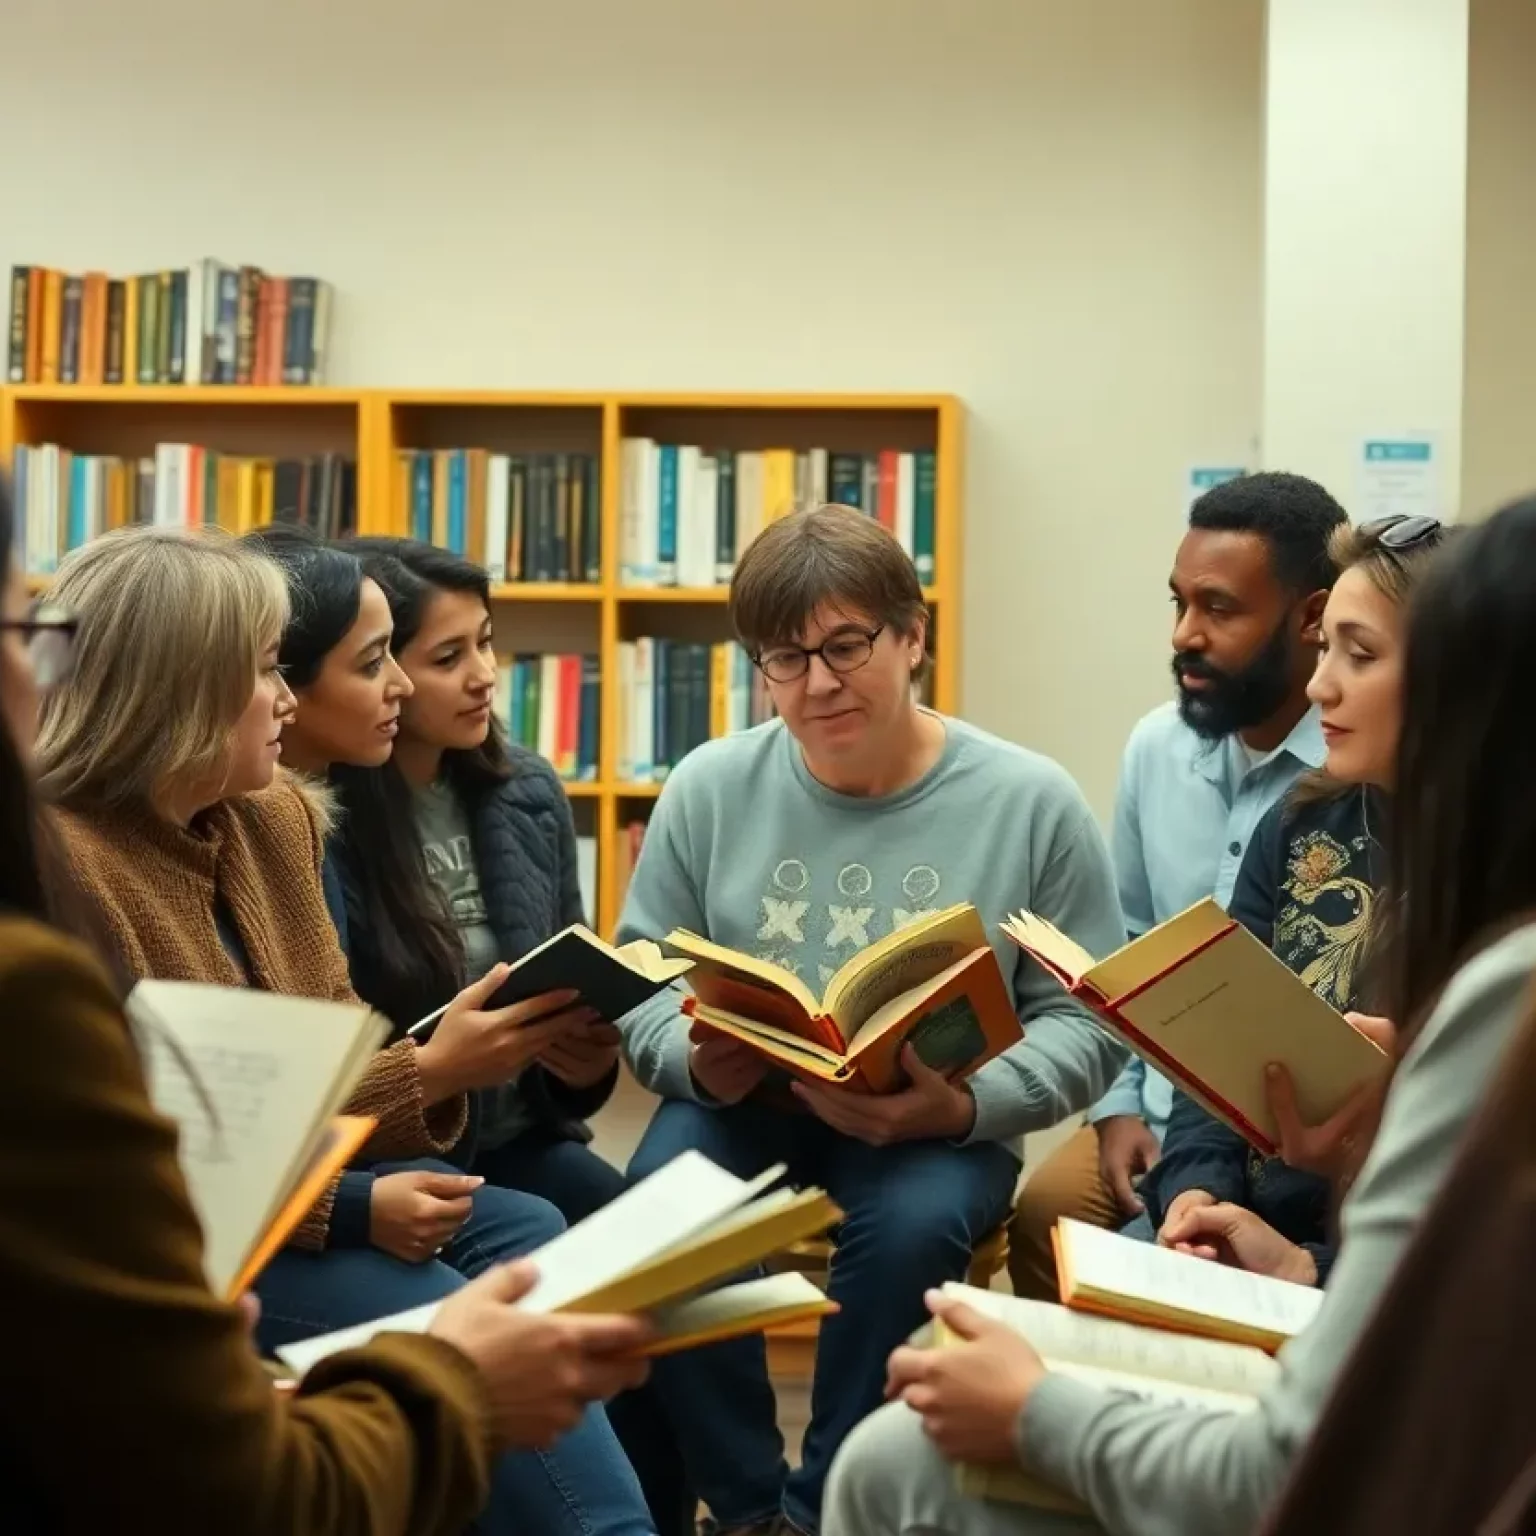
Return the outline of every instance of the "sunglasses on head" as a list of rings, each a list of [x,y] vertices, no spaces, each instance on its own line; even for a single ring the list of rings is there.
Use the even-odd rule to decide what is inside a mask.
[[[1423,544],[1437,542],[1443,531],[1443,524],[1436,518],[1426,515],[1396,514],[1359,526],[1360,535],[1373,539],[1378,546],[1391,551],[1404,551]]]

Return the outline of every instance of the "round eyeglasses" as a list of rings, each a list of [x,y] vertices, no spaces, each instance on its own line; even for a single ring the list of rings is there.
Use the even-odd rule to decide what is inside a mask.
[[[776,645],[753,655],[752,660],[770,681],[780,683],[794,682],[807,675],[812,657],[819,657],[832,672],[839,674],[851,673],[865,666],[871,658],[875,642],[886,627],[882,625],[869,630],[853,628],[838,631],[815,647]]]
[[[64,608],[40,602],[34,603],[25,619],[0,621],[0,632],[14,632],[20,635],[28,649],[37,687],[47,690],[65,679],[70,669],[78,620]]]

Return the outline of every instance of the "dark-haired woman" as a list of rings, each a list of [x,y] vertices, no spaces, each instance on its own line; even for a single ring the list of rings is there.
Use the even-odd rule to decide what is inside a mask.
[[[959,1536],[1066,1536],[1108,1529],[1118,1536],[1237,1536],[1255,1531],[1316,1423],[1328,1394],[1352,1367],[1352,1352],[1452,1165],[1464,1135],[1527,1015],[1536,957],[1536,798],[1530,792],[1530,765],[1536,758],[1536,713],[1521,707],[1536,669],[1536,504],[1515,504],[1449,542],[1426,574],[1409,611],[1401,734],[1393,772],[1389,888],[1392,911],[1382,965],[1386,1013],[1399,1023],[1399,1058],[1371,1150],[1341,1209],[1341,1245],[1315,1320],[1282,1351],[1278,1369],[1251,1412],[1140,1399],[1049,1369],[1022,1336],[937,1299],[933,1305],[971,1342],[941,1351],[899,1350],[890,1363],[894,1403],[866,1420],[845,1442],[831,1480],[824,1536],[878,1536],[933,1529]],[[1065,1490],[1093,1511],[1092,1519],[966,1498],[957,1490],[954,1462],[1012,1464]],[[1422,1525],[1426,1536],[1491,1529],[1464,1509]],[[1517,1358],[1510,1354],[1509,1380],[1476,1383],[1491,1406],[1525,1389]],[[1431,1401],[1428,1422],[1459,1407],[1455,1396]],[[1484,1488],[1489,1512],[1506,1489],[1496,1479]]]
[[[1321,775],[1306,777],[1260,821],[1239,873],[1228,910],[1338,1010],[1372,1010],[1367,947],[1381,924],[1376,911],[1386,876],[1385,840],[1402,711],[1402,685],[1409,602],[1444,541],[1444,528],[1432,518],[1392,519],[1335,533],[1332,552],[1340,573],[1323,618],[1323,647],[1308,692],[1321,714],[1328,755]],[[1320,1286],[1335,1254],[1330,1215],[1338,1202],[1326,1169],[1304,1165],[1294,1145],[1267,1159],[1188,1096],[1177,1094],[1159,1162],[1144,1179],[1143,1198],[1161,1243],[1301,1283]],[[1340,1143],[1363,1136],[1375,1107],[1376,1088],[1367,1082],[1335,1120]]]
[[[354,987],[366,1000],[395,1020],[422,1018],[452,997],[465,978],[518,958],[583,916],[570,802],[553,770],[539,755],[508,743],[492,711],[496,666],[486,572],[446,551],[408,540],[360,538],[345,545],[386,598],[393,625],[393,655],[404,677],[392,750],[380,767],[356,755],[333,754],[330,776],[343,808],[332,861],[346,899],[342,923]],[[623,1177],[592,1150],[586,1120],[609,1099],[618,1074],[618,1035],[611,1022],[587,1015],[546,1030],[527,1030],[527,1063],[503,1084],[473,1096],[469,1131],[454,1160],[497,1186],[542,1196],[574,1224],[623,1192]],[[681,1463],[649,1392],[610,1404],[610,1416],[635,1466],[660,1530],[692,1530],[694,1502],[682,1484]],[[339,686],[329,685],[324,694],[338,715]],[[298,685],[300,730],[310,706]],[[317,717],[327,708],[317,692],[312,703]]]
[[[391,1337],[328,1361],[302,1383],[292,1405],[279,1399],[256,1357],[239,1310],[209,1291],[204,1274],[201,1231],[177,1163],[175,1128],[153,1111],[116,987],[89,951],[57,927],[40,863],[30,770],[40,690],[65,676],[76,644],[77,618],[63,610],[29,609],[13,554],[15,526],[6,484],[0,476],[0,1018],[15,1023],[0,1084],[0,1308],[18,1324],[7,1347],[3,1423],[8,1529],[56,1533],[154,1530],[168,1536],[251,1536],[274,1531],[353,1536],[448,1536],[464,1530],[484,1501],[491,1453],[510,1446],[548,1443],[587,1398],[603,1397],[637,1375],[615,1355],[645,1338],[634,1320],[605,1319],[605,1339],[556,1341],[547,1324],[508,1305],[531,1278],[503,1268],[462,1289],[440,1310],[430,1338]],[[576,1393],[552,1395],[549,1381],[584,1357],[592,1370]]]

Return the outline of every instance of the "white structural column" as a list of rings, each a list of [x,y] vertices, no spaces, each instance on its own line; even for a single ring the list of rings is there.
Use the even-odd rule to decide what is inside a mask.
[[[1407,460],[1406,487],[1416,474],[1435,483],[1441,515],[1458,511],[1463,387],[1469,0],[1267,0],[1264,348],[1261,442],[1264,467],[1304,472],[1326,483],[1357,518],[1379,508],[1386,477],[1373,478],[1378,506],[1363,505],[1365,439],[1391,445],[1375,451]],[[1434,444],[1428,476],[1415,467],[1413,441],[1421,436]]]

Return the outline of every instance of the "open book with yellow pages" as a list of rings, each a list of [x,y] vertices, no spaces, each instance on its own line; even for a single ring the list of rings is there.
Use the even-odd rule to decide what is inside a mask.
[[[828,1228],[842,1214],[821,1189],[775,1189],[786,1169],[777,1165],[751,1181],[739,1178],[689,1150],[529,1256],[538,1280],[517,1305],[526,1311],[646,1314],[658,1336],[646,1353],[657,1355],[825,1315],[836,1308],[813,1283],[794,1271],[716,1289],[720,1281]],[[278,1351],[282,1362],[299,1375],[337,1350],[360,1346],[380,1332],[425,1332],[437,1314],[436,1303],[286,1346]]]
[[[1175,1403],[1236,1413],[1248,1412],[1277,1377],[1279,1366],[1270,1356],[1252,1346],[1215,1341],[1076,1312],[1061,1306],[950,1282],[944,1294],[963,1301],[983,1315],[1007,1325],[1028,1339],[1051,1371],[1094,1385],[1160,1403]],[[1085,1506],[1068,1492],[1014,1464],[993,1466],[963,1465],[955,1468],[959,1490],[971,1497],[1019,1503],[1052,1510],[1087,1514]],[[956,1341],[940,1322],[934,1328],[934,1345],[943,1348]]]
[[[301,999],[256,990],[146,979],[134,986],[126,1005],[144,1061],[150,1097],[157,1110],[177,1123],[179,1161],[204,1233],[204,1262],[211,1288],[228,1298],[240,1295],[297,1228],[336,1175],[356,1154],[376,1126],[372,1118],[338,1115],[388,1031],[388,1022],[365,1006]]]
[[[1324,1293],[1318,1288],[1256,1274],[1095,1227],[1071,1218],[1061,1218],[1052,1232],[1061,1301],[1069,1308],[1259,1348],[1272,1353],[1313,1321]]]
[[[791,971],[680,929],[670,932],[664,942],[693,961],[685,1012],[701,1025],[744,1043],[798,1075],[879,1094],[896,1091],[907,1083],[900,1055],[908,1043],[928,1066],[951,1077],[969,1074],[1023,1037],[1012,998],[976,908],[966,903],[923,915],[856,953],[837,970],[818,999]]]
[[[1303,1120],[1318,1125],[1335,1113],[1362,1082],[1383,1075],[1390,1067],[1386,1054],[1325,1001],[1217,903],[1207,898],[1098,961],[1047,921],[1027,911],[1005,919],[1002,932],[1093,1009],[1111,1033],[1267,1156],[1276,1153],[1279,1132],[1269,1109],[1264,1086],[1266,1065],[1278,1061],[1290,1070]]]

